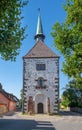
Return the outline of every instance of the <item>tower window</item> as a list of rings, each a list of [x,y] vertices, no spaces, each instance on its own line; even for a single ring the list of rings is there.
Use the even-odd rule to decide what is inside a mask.
[[[46,68],[45,64],[36,64],[36,70],[45,70]]]
[[[39,78],[38,81],[38,86],[42,87],[43,85],[43,81],[44,83],[43,78]]]
[[[46,81],[43,77],[39,77],[36,81],[37,81],[37,85],[35,86],[37,90],[38,89],[45,89],[46,88],[45,81]]]

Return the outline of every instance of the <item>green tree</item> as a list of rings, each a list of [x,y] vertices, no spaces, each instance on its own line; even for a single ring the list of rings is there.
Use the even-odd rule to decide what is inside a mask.
[[[19,49],[21,45],[22,41],[25,37],[25,34],[24,36],[25,28],[27,27],[21,27],[21,20],[23,17],[21,16],[23,7],[27,4],[27,0],[23,1],[25,0],[0,0],[0,57],[5,60],[13,60],[13,62],[16,58],[16,57],[19,53]]]
[[[75,89],[69,88],[65,88],[67,89],[63,92],[62,97],[62,105],[66,107],[70,106],[73,107],[77,106],[78,103],[77,98],[78,100],[77,96],[77,92],[76,94]]]
[[[22,108],[23,102],[23,89],[21,89],[20,94],[20,100],[19,105],[20,103],[20,108]]]
[[[66,107],[68,106],[73,107],[77,106],[78,107],[82,107],[82,90],[78,89],[77,86],[76,82],[73,80],[69,82],[66,86],[64,91],[62,95],[62,105]]]
[[[74,78],[76,81],[78,85],[78,88],[82,88],[81,81],[82,83],[82,0],[66,0],[66,4],[65,2],[64,8],[67,14],[65,22],[61,24],[60,23],[56,23],[53,27],[53,30],[51,34],[54,40],[54,44],[64,57],[63,68],[62,67],[63,72],[69,76],[70,77]]]

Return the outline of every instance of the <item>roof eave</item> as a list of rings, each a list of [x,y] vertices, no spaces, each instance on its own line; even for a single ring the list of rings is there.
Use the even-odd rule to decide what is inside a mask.
[[[38,58],[36,59],[43,58],[60,58],[60,56],[48,57],[28,57],[24,56],[23,59],[31,59]]]

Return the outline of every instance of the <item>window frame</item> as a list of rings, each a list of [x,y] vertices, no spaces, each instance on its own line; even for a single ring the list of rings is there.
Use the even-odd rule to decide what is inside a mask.
[[[46,69],[46,64],[36,64],[36,70],[39,71],[45,71]]]
[[[39,78],[38,81],[38,86],[43,87],[44,83],[44,79],[43,78]]]

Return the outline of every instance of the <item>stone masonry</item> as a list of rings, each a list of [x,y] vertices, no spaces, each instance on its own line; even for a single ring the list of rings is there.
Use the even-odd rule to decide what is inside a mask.
[[[58,60],[60,59],[56,58],[44,58],[36,59],[38,58],[32,59],[32,58],[30,59],[24,59],[24,112],[29,113],[27,112],[32,111],[34,113],[38,113],[37,106],[39,102],[43,103],[44,107],[43,113],[54,113],[58,111],[58,106],[59,90],[59,73]],[[44,63],[46,66],[46,70],[44,71],[37,71],[36,68],[36,64],[38,63]],[[35,87],[39,85],[37,85],[37,80],[40,76],[41,77],[46,80],[44,80],[44,86],[46,87],[39,88]],[[29,105],[30,96],[32,98],[31,101],[32,99],[31,103],[33,107],[30,108]],[[48,108],[48,104],[49,102],[49,106]]]
[[[28,113],[57,113],[59,109],[59,57],[53,52],[51,50],[44,42],[45,37],[43,33],[42,23],[41,20],[40,14],[39,12],[37,28],[35,37],[36,42],[32,49],[23,57],[23,112]]]

